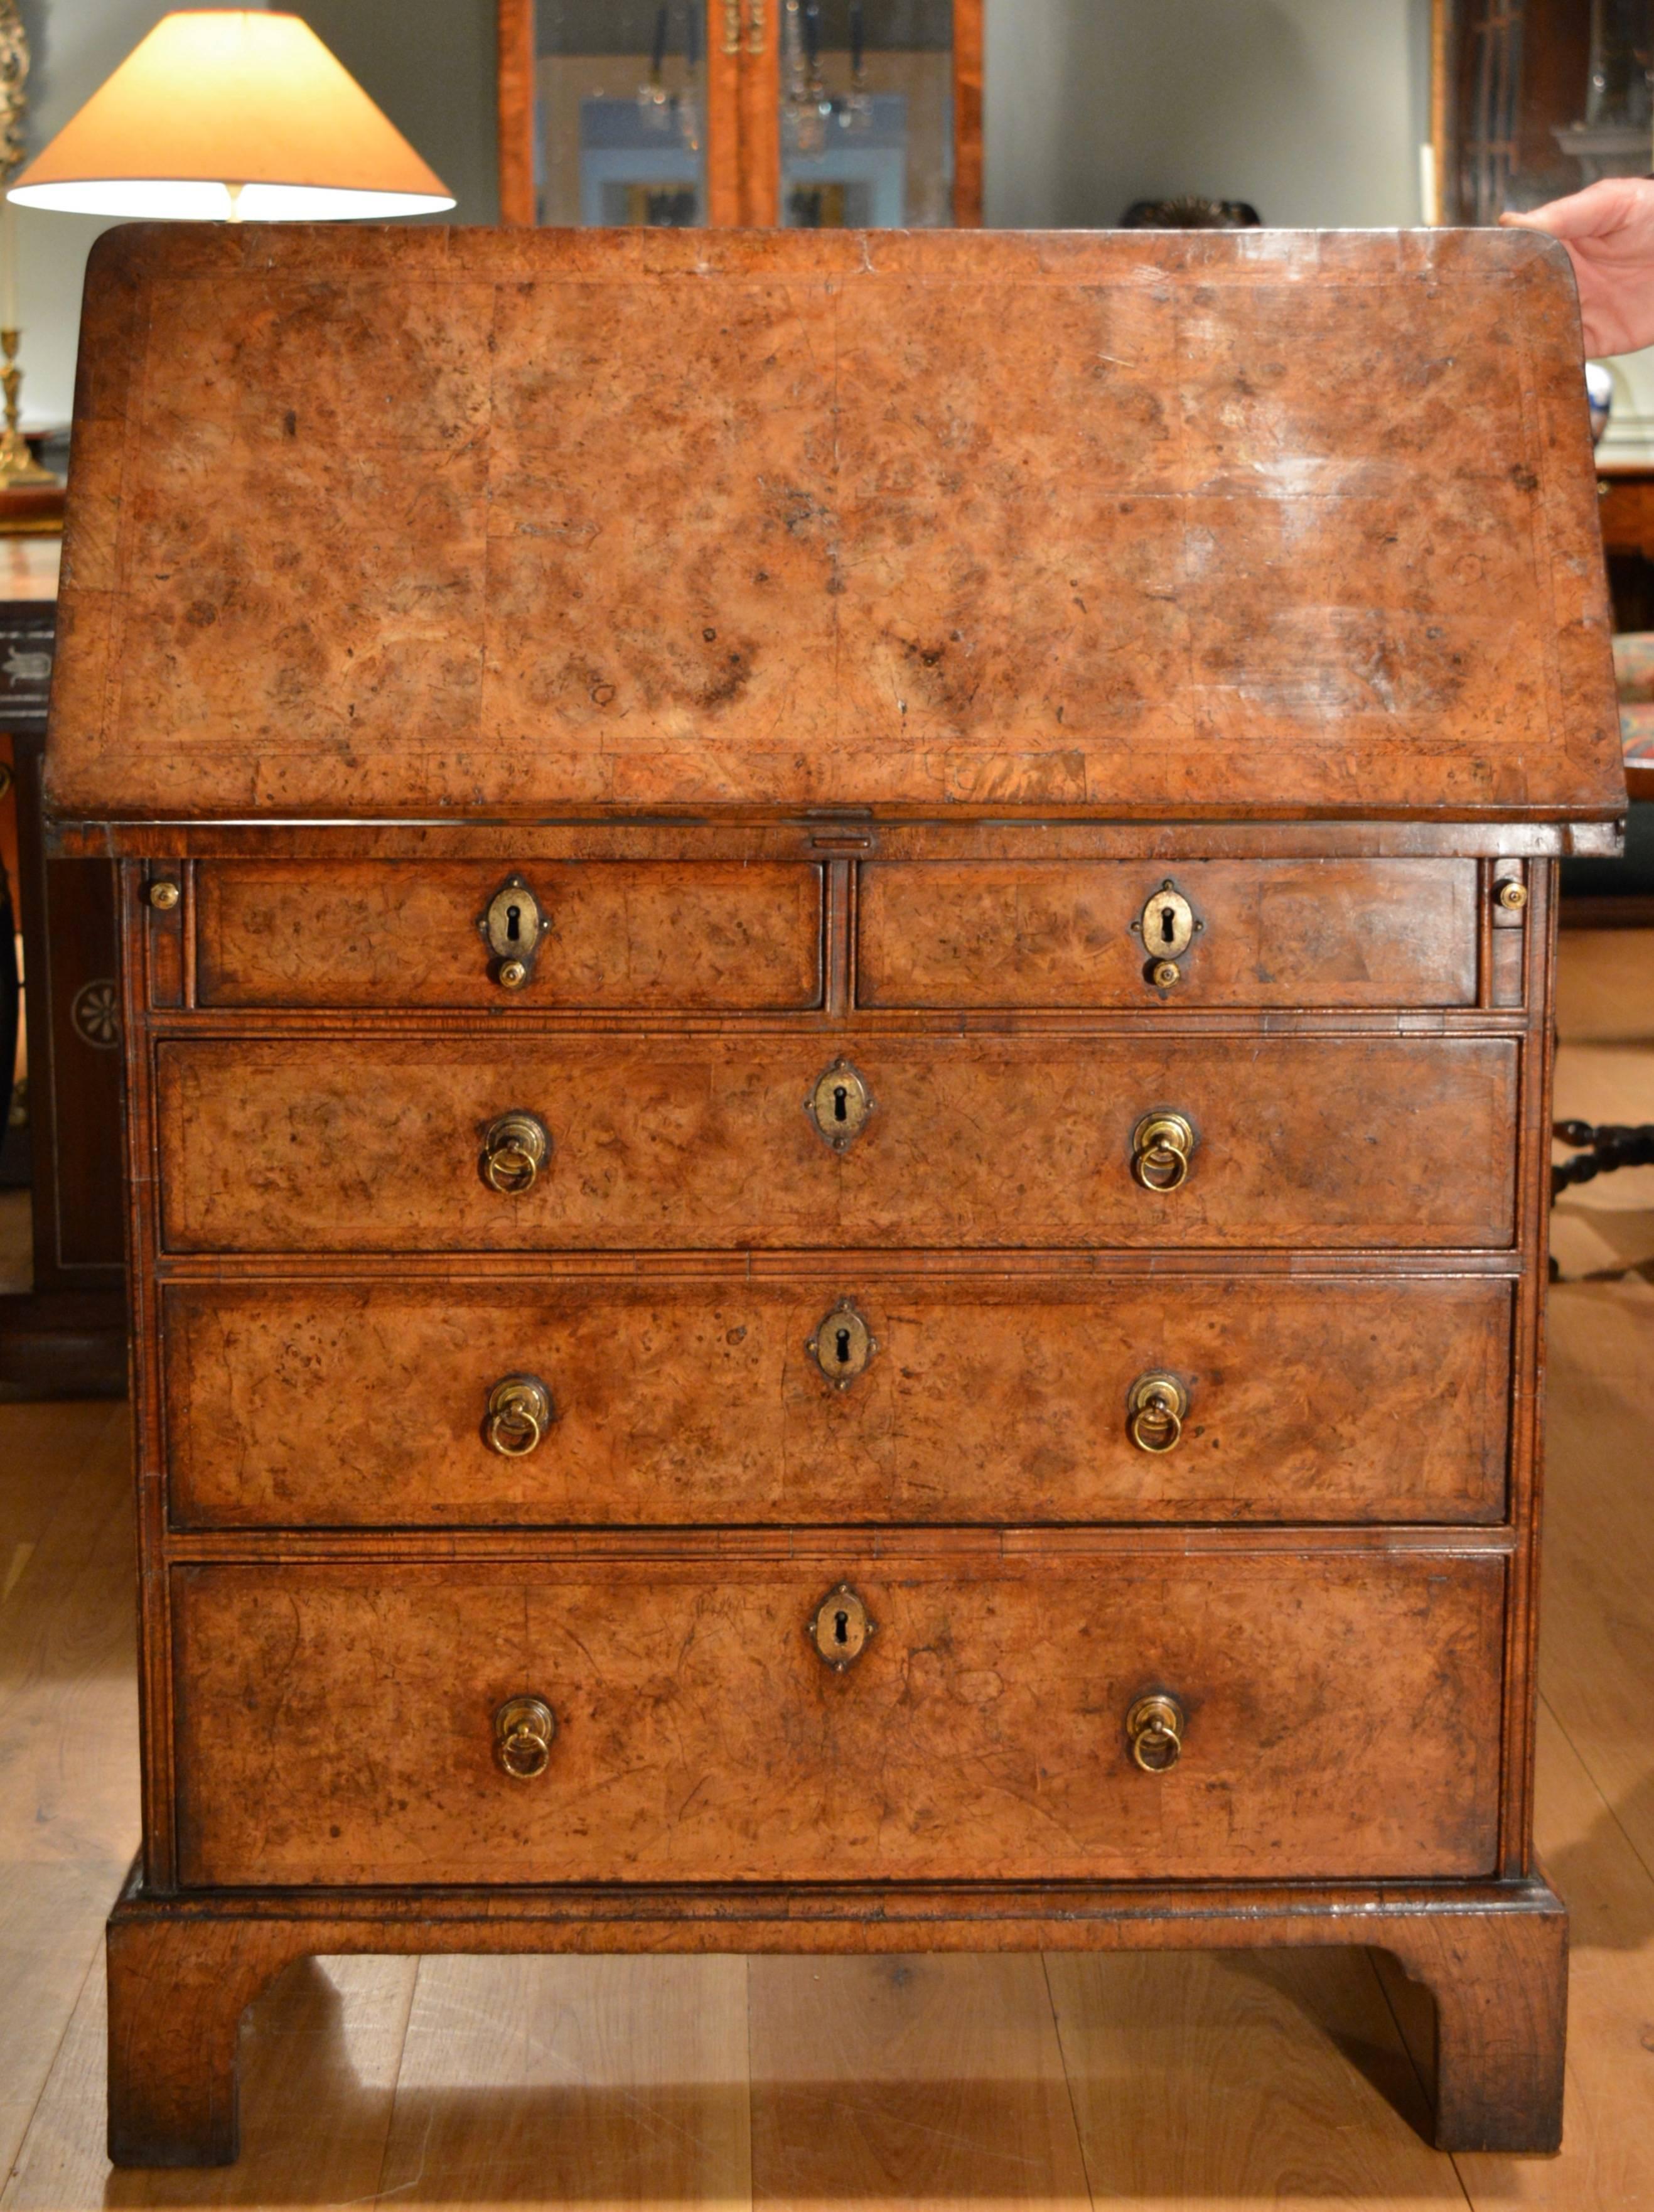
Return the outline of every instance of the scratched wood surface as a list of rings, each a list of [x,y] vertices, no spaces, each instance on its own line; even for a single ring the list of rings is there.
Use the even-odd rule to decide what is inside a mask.
[[[349,1007],[409,1006],[792,1011],[821,1003],[823,884],[818,866],[671,865],[645,862],[536,866],[525,880],[550,928],[533,952],[532,973],[517,997],[504,1000],[478,921],[508,878],[505,869],[433,862],[318,868],[314,864],[269,861],[203,869],[197,878],[197,991],[201,1006]]]
[[[1496,1846],[1505,1564],[1498,1556],[1136,1557],[1007,1562],[901,1553],[890,1537],[878,1556],[842,1547],[834,1571],[722,1559],[587,1567],[236,1565],[174,1570],[181,1875],[185,1885],[700,1881],[1048,1880],[1463,1876],[1490,1872]],[[524,1784],[495,1763],[494,1713],[518,1694],[542,1697],[558,1722],[548,1771]],[[1183,1757],[1166,1773],[1146,1773],[1131,1759],[1124,1721],[1136,1697],[1170,1687],[1189,1712]],[[842,1673],[825,1664],[805,1632],[816,1605],[841,1580],[855,1588],[876,1626],[864,1652]],[[1452,1714],[1451,1729],[1420,1729],[1427,1711]]]
[[[642,2206],[960,2203],[1058,2212],[1130,2198],[1147,2212],[1238,2212],[1248,2205],[1475,2208],[1475,2212],[1631,2212],[1654,2169],[1654,2092],[1645,2042],[1654,1919],[1647,1768],[1654,1693],[1648,1638],[1619,1632],[1624,1699],[1600,1729],[1576,1682],[1604,1687],[1593,1555],[1650,1576],[1645,1459],[1654,1370],[1635,1355],[1654,1319],[1654,1289],[1639,1283],[1566,1286],[1552,1294],[1550,1519],[1566,1559],[1548,1584],[1542,1666],[1556,1706],[1541,1716],[1539,1842],[1572,1911],[1568,2129],[1559,2159],[1446,2156],[1420,2142],[1426,2095],[1384,1995],[1420,2029],[1415,1984],[1376,1982],[1361,1952],[1049,1959],[1049,1984],[1020,1959],[519,1960],[333,1960],[296,1966],[259,1996],[244,2032],[244,2160],[234,2170],[112,2177],[104,2149],[103,1918],[136,1828],[132,1656],[122,1598],[84,1571],[110,1541],[130,1553],[124,1469],[106,1407],[0,1407],[1,1512],[14,1575],[0,1601],[0,1761],[27,1744],[32,1773],[58,1776],[73,1857],[42,1860],[27,1786],[8,1791],[0,1914],[8,1981],[0,2061],[5,2212],[354,2204],[391,2185],[415,2204],[561,2203],[579,2194],[559,2147],[570,2140],[597,2157],[604,2203]],[[89,1706],[29,1655],[43,1626],[90,1656],[112,1624],[115,1638],[94,1664],[111,1692]]]
[[[1191,944],[1178,951],[1177,1004],[1300,1006],[1470,1006],[1476,999],[1476,872],[1471,862],[1200,862],[1179,867],[1174,882],[1199,926]],[[1142,916],[1165,878],[1132,864],[912,865],[868,863],[857,872],[857,1004],[875,1008],[1072,1007],[1145,1002],[1145,968],[1168,955]]]
[[[1512,1284],[1503,1279],[1422,1276],[1290,1281],[1160,1275],[1130,1285],[903,1276],[848,1263],[775,1282],[699,1274],[650,1282],[178,1284],[164,1294],[169,1498],[174,1525],[187,1528],[696,1524],[1160,1520],[1495,1522],[1505,1511]],[[551,1431],[530,1456],[502,1457],[484,1445],[488,1389],[512,1372],[542,1377],[555,1412]],[[1141,1375],[1174,1373],[1190,1394],[1184,1434],[1172,1451],[1145,1452],[1128,1435],[1129,1392]],[[805,1348],[847,1291],[878,1346],[866,1370],[840,1389]],[[1039,1407],[1038,1449],[1024,1435],[1029,1406]]]
[[[1094,809],[1112,813],[1617,813],[1624,793],[1572,285],[1561,252],[1530,234],[623,234],[247,226],[124,228],[94,250],[83,342],[49,769],[54,805],[78,816],[628,805]]]
[[[1192,1038],[857,1037],[702,1036],[167,1042],[157,1051],[165,1246],[179,1253],[813,1249],[838,1245],[965,1247],[1505,1247],[1512,1234],[1518,1046],[1510,1037],[1217,1036]],[[524,1108],[536,1115],[551,1138],[550,1160],[530,1189],[512,1196],[486,1187],[477,1165],[484,1134],[494,1118]],[[863,1133],[842,1156],[828,1148],[803,1111],[815,1079],[839,1056],[852,1057],[875,1102]],[[1131,1174],[1132,1133],[1143,1115],[1168,1106],[1184,1113],[1197,1135],[1187,1180],[1173,1192],[1143,1188]]]

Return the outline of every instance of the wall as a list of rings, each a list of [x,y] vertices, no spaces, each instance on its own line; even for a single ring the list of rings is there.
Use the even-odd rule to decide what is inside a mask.
[[[306,20],[455,193],[458,205],[451,214],[429,220],[490,225],[497,221],[494,0],[283,0]]]
[[[1411,0],[988,0],[986,70],[986,219],[993,226],[1112,224],[1133,199],[1193,193],[1251,201],[1269,225],[1360,227],[1416,223],[1421,218],[1417,142],[1428,128],[1417,106],[1416,11]]]

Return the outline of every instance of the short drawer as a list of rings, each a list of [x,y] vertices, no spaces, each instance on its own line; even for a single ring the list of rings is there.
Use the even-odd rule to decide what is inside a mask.
[[[1518,1045],[1508,1038],[1228,1036],[1193,1039],[646,1037],[584,1034],[507,1042],[447,1036],[398,1040],[182,1041],[158,1048],[164,1241],[173,1252],[815,1248],[896,1243],[948,1247],[1507,1247],[1512,1231]],[[550,1153],[530,1188],[512,1195],[488,1188],[479,1168],[488,1130],[518,1109],[539,1117]],[[1196,1141],[1180,1188],[1146,1189],[1133,1174],[1134,1133],[1161,1107],[1185,1115]],[[804,1103],[847,1060],[873,1101],[861,1132],[840,1152],[823,1139]]]
[[[607,861],[527,865],[518,871],[486,864],[433,862],[300,863],[263,860],[204,863],[197,876],[197,997],[203,1006],[233,1007],[510,1007],[515,1009],[803,1011],[821,1003],[823,877],[819,865]],[[501,889],[519,875],[524,892],[505,896],[495,945],[482,926]],[[499,980],[506,959],[520,959],[526,978],[513,989]]]
[[[1145,862],[867,863],[859,871],[857,999],[866,1007],[1074,1009],[1161,1003],[1154,969],[1169,958],[1178,971],[1168,994],[1184,1005],[1342,1007],[1474,1006],[1477,989],[1477,863],[1464,860],[1298,860],[1155,865]]]
[[[1157,1521],[1493,1522],[1505,1506],[1512,1290],[1508,1282],[1470,1278],[1221,1279],[1164,1274],[1124,1285],[897,1275],[847,1263],[774,1282],[709,1278],[500,1285],[289,1283],[173,1285],[163,1299],[170,1513],[181,1528]],[[513,1375],[542,1385],[549,1420],[491,1418],[490,1400]]]
[[[821,1559],[817,1564],[710,1558],[573,1565],[210,1565],[174,1571],[174,1688],[180,1875],[187,1885],[969,1880],[1445,1878],[1491,1871],[1497,1826],[1504,1565],[1497,1556],[1236,1554]],[[544,1771],[524,1780],[502,1771],[497,1749],[500,1709],[521,1696],[539,1698],[555,1721]],[[828,1595],[847,1587],[864,1606],[874,1632],[843,1672],[820,1657],[808,1626]],[[1162,1772],[1133,1759],[1128,1719],[1141,1697],[1172,1698],[1182,1753]]]

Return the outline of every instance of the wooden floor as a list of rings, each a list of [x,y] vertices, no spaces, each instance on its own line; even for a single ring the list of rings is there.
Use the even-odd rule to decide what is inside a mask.
[[[1412,2057],[1428,2036],[1429,2001],[1360,1950],[1251,1955],[867,1960],[340,1960],[303,1963],[266,1992],[244,2028],[243,2163],[218,2173],[112,2175],[103,2157],[101,1921],[136,1843],[136,1757],[124,1408],[98,1404],[0,1405],[0,2207],[346,2206],[379,2197],[417,2205],[825,2206],[1245,2206],[1654,2208],[1654,1283],[1638,1278],[1564,1284],[1552,1293],[1551,1428],[1538,1807],[1540,1847],[1573,1916],[1566,2145],[1558,2160],[1444,2156],[1425,2145],[1426,2100]],[[1614,1048],[1616,1109],[1654,1119],[1653,947],[1646,939],[1647,1019],[1603,1036],[1586,955],[1564,1005],[1580,1045]]]

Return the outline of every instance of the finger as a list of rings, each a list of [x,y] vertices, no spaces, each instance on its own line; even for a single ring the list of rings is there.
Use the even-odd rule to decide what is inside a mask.
[[[1529,211],[1506,210],[1499,220],[1506,227],[1535,229],[1564,240],[1603,237],[1621,230],[1640,217],[1654,220],[1654,184],[1646,179],[1603,179],[1578,192]]]

